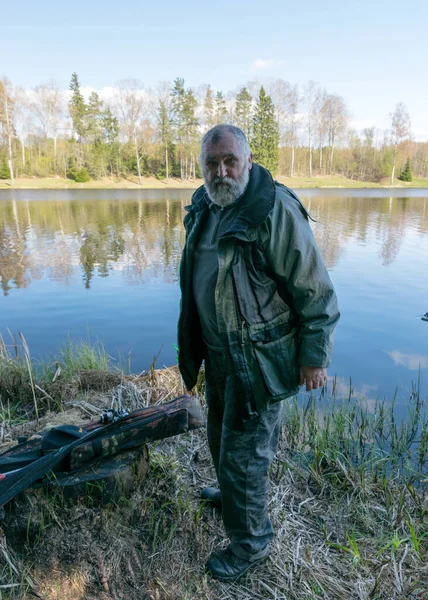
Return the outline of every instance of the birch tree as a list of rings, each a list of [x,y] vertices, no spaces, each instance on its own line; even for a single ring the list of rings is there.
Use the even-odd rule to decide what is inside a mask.
[[[12,141],[14,134],[14,111],[13,90],[12,85],[8,79],[5,77],[0,80],[0,123],[2,127],[2,134],[5,139],[6,137],[8,159],[7,160],[10,173],[11,185],[14,186],[14,171],[13,156]]]
[[[401,143],[410,137],[410,116],[405,105],[401,102],[396,105],[395,112],[390,115],[391,119],[391,133],[393,148],[393,161],[390,184],[393,185],[395,173],[398,150]]]
[[[51,136],[53,140],[53,163],[54,169],[56,172],[57,158],[57,140],[61,122],[64,116],[64,95],[57,84],[54,80],[50,80],[49,82],[38,86],[34,89],[33,94],[32,110],[36,116],[42,137],[46,139]]]
[[[323,107],[323,119],[326,123],[328,139],[328,144],[330,149],[329,166],[329,174],[332,174],[334,151],[338,138],[346,129],[348,121],[348,114],[345,102],[343,98],[336,94],[329,94],[325,99]]]
[[[319,89],[319,85],[311,79],[305,87],[304,92],[304,100],[305,116],[306,128],[309,151],[309,177],[313,177],[313,146],[315,134],[316,120],[318,111]]]
[[[26,136],[32,130],[33,120],[31,117],[31,108],[28,96],[26,92],[23,88],[16,88],[14,91],[14,124],[15,132],[20,141],[21,147],[21,160],[22,168],[24,169],[26,165]]]
[[[136,79],[127,79],[119,82],[118,87],[117,107],[119,119],[122,128],[128,140],[133,143],[137,167],[138,181],[140,185],[142,184],[141,167],[141,160],[139,136],[139,130],[143,117],[145,105],[145,98],[141,82]]]
[[[300,124],[300,113],[299,115],[301,99],[299,89],[297,85],[291,85],[289,91],[287,98],[287,111],[288,115],[287,122],[287,140],[291,147],[291,155],[290,176],[294,177],[295,150],[298,139],[298,132]]]
[[[319,168],[320,174],[323,170],[323,153],[324,147],[326,140],[328,127],[327,122],[327,101],[328,95],[325,89],[321,89],[319,93],[319,111],[317,117],[317,126],[316,126],[318,142],[319,154]]]
[[[192,177],[196,181],[196,154],[195,150],[198,143],[198,126],[199,122],[196,116],[196,110],[198,102],[191,88],[187,89],[185,94],[184,117],[184,127],[186,148],[190,154],[190,164],[188,169],[187,156],[186,157],[186,177]]]
[[[291,162],[290,175],[292,178],[294,174],[295,154],[295,150],[298,139],[298,131],[300,115],[299,116],[300,98],[299,90],[297,85],[291,85],[289,82],[282,79],[276,79],[271,87],[271,96],[275,105],[278,123],[280,141],[284,146],[288,145],[291,149]]]
[[[164,100],[160,99],[159,102],[157,123],[158,125],[158,136],[160,140],[165,159],[165,168],[166,180],[168,183],[169,177],[169,147],[171,143],[172,139],[172,125],[171,121],[166,104]]]

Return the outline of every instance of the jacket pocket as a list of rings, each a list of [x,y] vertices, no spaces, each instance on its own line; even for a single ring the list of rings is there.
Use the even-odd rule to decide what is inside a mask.
[[[284,328],[285,324],[280,324],[276,323],[274,327],[268,328],[265,332],[264,340],[262,340],[262,333],[258,327],[255,332],[251,326],[249,328],[249,336],[252,341],[254,353],[264,381],[267,388],[272,397],[291,395],[297,391],[299,382],[299,370],[297,362],[298,346],[298,333],[296,328],[293,328],[286,333],[275,339],[271,339],[273,331],[279,331]]]

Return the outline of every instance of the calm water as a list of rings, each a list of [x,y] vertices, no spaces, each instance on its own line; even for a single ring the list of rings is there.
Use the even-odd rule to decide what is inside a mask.
[[[176,324],[179,300],[178,273],[181,249],[184,242],[182,218],[191,193],[185,191],[1,191],[0,197],[0,333],[7,339],[7,329],[23,332],[34,356],[49,355],[70,336],[100,339],[114,358],[127,357],[130,351],[132,371],[144,370],[162,347],[157,366],[175,363]],[[299,195],[318,222],[311,225],[339,295],[342,318],[337,330],[334,360],[328,373],[337,375],[345,390],[351,377],[354,390],[370,399],[392,397],[397,385],[399,402],[405,403],[421,368],[424,396],[428,388],[428,323],[420,319],[428,310],[428,191],[422,190],[393,191],[365,190],[301,190]]]

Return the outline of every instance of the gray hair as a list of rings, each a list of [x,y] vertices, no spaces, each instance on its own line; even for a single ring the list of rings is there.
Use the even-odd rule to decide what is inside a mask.
[[[250,156],[251,152],[249,144],[244,132],[239,128],[235,126],[227,124],[219,124],[211,129],[203,136],[201,144],[201,150],[199,158],[200,162],[202,163],[204,156],[204,149],[207,143],[218,144],[226,133],[233,135],[244,157],[247,158]]]

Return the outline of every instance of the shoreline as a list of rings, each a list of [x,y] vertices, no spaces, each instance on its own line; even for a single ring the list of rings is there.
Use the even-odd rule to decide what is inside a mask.
[[[352,390],[339,397],[332,386],[330,406],[325,398],[303,409],[294,398],[284,401],[283,425],[278,449],[270,471],[270,515],[276,534],[272,544],[271,559],[233,585],[233,598],[260,600],[267,598],[265,585],[292,600],[358,597],[397,600],[404,598],[428,600],[426,570],[428,547],[426,520],[428,505],[426,470],[428,455],[425,402],[418,393],[413,400],[407,426],[394,420],[391,406],[380,402],[375,412],[352,396]],[[226,543],[221,518],[200,500],[200,489],[216,482],[205,429],[201,429],[156,441],[145,440],[149,463],[143,477],[134,468],[133,490],[103,504],[103,479],[93,481],[79,500],[68,499],[62,488],[47,486],[27,490],[8,504],[1,517],[0,570],[3,586],[14,590],[11,600],[27,600],[30,588],[46,600],[108,597],[99,593],[101,576],[117,597],[141,600],[141,590],[151,589],[150,599],[201,598],[231,600],[230,587],[204,576],[203,566],[212,550]],[[164,402],[182,393],[182,383],[177,366],[156,370],[154,363],[148,372],[132,375],[114,368],[101,343],[70,342],[44,365],[33,361],[23,337],[10,346],[0,343],[0,393],[7,402],[1,405],[2,441],[9,445],[57,424],[78,424],[115,405],[129,411]],[[419,429],[423,436],[415,465],[407,449]],[[204,383],[201,375],[195,390],[204,405]]]
[[[57,189],[62,190],[104,190],[108,189],[173,190],[195,190],[204,183],[202,179],[182,181],[171,177],[168,182],[151,177],[144,178],[141,185],[135,179],[115,178],[108,178],[97,180],[92,180],[86,183],[77,183],[73,181],[57,177],[58,178],[25,178],[15,179],[15,184],[12,188],[9,180],[0,180],[0,190],[10,190],[14,189],[25,190],[30,190],[34,189],[43,190]],[[400,182],[392,186],[386,184],[363,181],[358,181],[339,176],[310,178],[306,177],[286,177],[278,176],[277,181],[295,189],[387,189],[428,189],[428,179],[416,179],[408,184]]]

